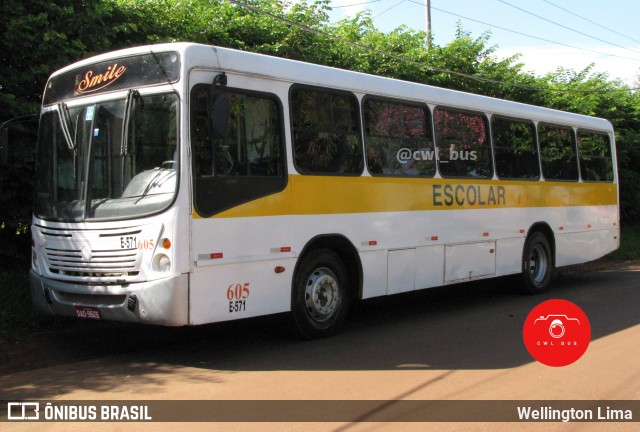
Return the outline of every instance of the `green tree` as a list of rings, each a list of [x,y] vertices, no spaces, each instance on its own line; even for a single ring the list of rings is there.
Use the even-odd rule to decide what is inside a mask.
[[[28,1],[4,0],[0,9],[3,18],[0,22],[0,54],[3,66],[0,70],[0,123],[13,118],[38,111],[46,81],[51,72],[65,65],[95,53],[127,45],[126,33],[121,38],[112,23],[126,21],[110,1],[94,0],[73,0],[58,2],[39,0]],[[29,257],[30,240],[29,230],[35,145],[35,122],[12,129],[11,163],[0,170],[0,240],[4,246],[0,252],[2,265],[13,266],[16,260],[23,261]]]

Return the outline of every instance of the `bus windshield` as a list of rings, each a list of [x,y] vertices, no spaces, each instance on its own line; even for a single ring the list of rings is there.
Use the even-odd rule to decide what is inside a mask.
[[[137,91],[130,91],[127,98],[71,107],[61,103],[41,115],[37,148],[34,211],[36,216],[46,220],[67,221],[117,219],[145,215],[163,210],[173,202],[178,183],[178,96],[172,93],[140,96]]]

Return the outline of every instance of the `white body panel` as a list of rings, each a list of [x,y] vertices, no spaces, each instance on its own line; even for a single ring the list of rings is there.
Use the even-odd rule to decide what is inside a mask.
[[[551,226],[563,226],[563,231],[556,233],[556,260],[558,267],[592,260],[616,249],[619,230],[611,225],[617,219],[617,207],[606,207],[519,209],[502,209],[303,216],[294,216],[292,237],[283,229],[280,237],[271,231],[274,226],[287,226],[290,216],[253,218],[194,220],[194,256],[205,256],[207,251],[214,252],[207,244],[216,244],[225,249],[223,258],[198,260],[192,274],[190,305],[192,324],[241,318],[290,310],[291,283],[296,259],[307,243],[319,234],[336,233],[343,235],[358,247],[364,280],[362,298],[368,298],[495,276],[515,274],[522,272],[522,253],[528,229],[535,222],[546,218]],[[251,283],[251,294],[245,310],[230,313],[226,291],[229,285]],[[292,239],[292,253],[283,253],[275,250],[279,239]],[[274,274],[276,265],[287,269],[283,274]],[[375,246],[362,245],[370,239],[378,239]],[[239,254],[240,244],[245,248],[247,255]],[[431,241],[432,233],[438,233],[438,241]],[[396,249],[402,243],[409,247]],[[585,228],[590,220],[591,228]]]
[[[457,282],[495,275],[496,268],[495,253],[496,241],[487,241],[487,242],[447,245],[445,248],[445,282]]]

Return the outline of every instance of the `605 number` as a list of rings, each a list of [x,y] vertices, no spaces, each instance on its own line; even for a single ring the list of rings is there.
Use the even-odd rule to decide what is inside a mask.
[[[150,250],[154,250],[154,240],[150,239],[137,241],[136,236],[124,236],[120,237],[121,249],[129,249]]]
[[[227,293],[227,298],[229,301],[236,300],[245,300],[249,297],[250,291],[249,287],[251,286],[249,282],[242,284],[232,284],[228,286]]]

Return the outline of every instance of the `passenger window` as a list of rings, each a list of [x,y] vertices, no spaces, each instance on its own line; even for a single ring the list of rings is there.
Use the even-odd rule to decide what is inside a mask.
[[[498,178],[511,179],[523,179],[538,180],[540,177],[540,170],[538,154],[535,139],[535,127],[532,122],[516,120],[498,117],[492,117],[492,126],[496,171]]]
[[[573,131],[571,127],[538,124],[538,132],[542,163],[542,171],[545,179],[550,180],[578,180],[578,174],[576,150]]]
[[[613,182],[613,165],[610,140],[608,135],[601,133],[595,133],[583,131],[578,131],[578,143],[580,154],[580,160],[581,176],[584,181],[603,182]]]
[[[456,177],[489,178],[493,177],[493,168],[490,142],[486,117],[482,114],[465,112],[437,107],[434,113],[436,144],[439,157],[439,167],[442,177]]]
[[[355,96],[349,93],[323,89],[299,86],[294,86],[291,91],[290,99],[293,136],[293,149],[295,165],[299,172],[303,174],[327,174],[360,175],[363,170],[363,161],[358,102]]]
[[[251,200],[282,190],[286,184],[281,110],[279,102],[276,96],[228,89],[224,90],[229,99],[228,127],[224,136],[214,136],[212,129],[212,89],[211,85],[198,85],[192,92],[191,132],[194,181],[194,201],[199,214],[208,216]]]
[[[433,177],[436,170],[435,153],[431,130],[430,114],[427,107],[367,97],[364,102],[365,148],[368,170],[373,175],[398,176],[420,176]]]

